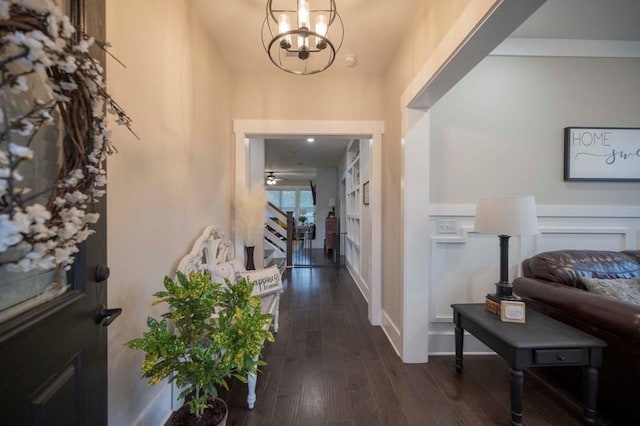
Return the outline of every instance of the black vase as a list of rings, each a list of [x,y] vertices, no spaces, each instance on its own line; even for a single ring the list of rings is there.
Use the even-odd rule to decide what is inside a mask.
[[[245,251],[246,269],[249,270],[255,270],[254,257],[254,252],[255,246],[245,246]]]

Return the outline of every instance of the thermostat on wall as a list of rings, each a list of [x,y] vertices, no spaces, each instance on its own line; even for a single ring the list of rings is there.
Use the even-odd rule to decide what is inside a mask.
[[[501,312],[500,319],[505,322],[525,323],[525,305],[523,302],[513,301],[508,301],[502,300],[500,304]]]

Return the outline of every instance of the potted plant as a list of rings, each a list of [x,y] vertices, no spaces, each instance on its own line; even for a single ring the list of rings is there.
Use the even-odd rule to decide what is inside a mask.
[[[260,298],[251,294],[254,284],[242,278],[232,285],[228,280],[225,284],[213,283],[209,274],[204,272],[193,272],[186,276],[178,271],[176,282],[166,276],[164,280],[165,291],[155,292],[153,305],[167,302],[169,309],[159,320],[149,317],[147,321],[148,330],[142,336],[125,343],[129,348],[142,350],[146,353],[142,368],[143,377],[149,378],[149,384],[153,385],[167,378],[175,382],[181,391],[180,398],[185,398],[185,405],[172,414],[169,424],[222,425],[226,423],[227,410],[226,403],[217,397],[218,387],[228,388],[227,380],[233,376],[246,383],[248,374],[257,372],[258,366],[264,365],[264,361],[254,361],[259,356],[264,340],[273,341],[273,336],[267,328],[272,316],[261,313]]]

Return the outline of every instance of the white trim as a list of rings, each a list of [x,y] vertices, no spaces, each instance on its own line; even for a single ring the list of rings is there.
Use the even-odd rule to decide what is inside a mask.
[[[474,1],[469,3],[441,41],[430,54],[428,59],[407,87],[401,97],[401,108],[430,108],[452,87],[502,42],[546,0],[500,0],[488,1]],[[401,128],[407,129],[405,120]]]
[[[562,226],[546,226],[544,227],[539,227],[539,232],[535,237],[535,241],[536,247],[539,247],[544,234],[575,234],[579,235],[583,234],[606,235],[620,235],[624,236],[624,245],[619,249],[624,250],[638,249],[633,244],[633,236],[632,236],[634,229],[627,227],[584,227]]]
[[[365,282],[361,280],[360,276],[355,272],[351,264],[347,262],[346,266],[347,270],[355,283],[358,289],[362,295],[368,305],[370,305],[370,290],[367,286]]]
[[[235,133],[235,156],[235,176],[234,199],[234,205],[238,204],[237,203],[236,195],[240,192],[240,188],[244,188],[248,186],[249,179],[248,178],[249,171],[248,162],[249,140],[245,133]],[[244,259],[244,243],[235,231],[237,229],[236,216],[234,215],[233,220],[234,238],[230,240],[234,242],[236,256],[240,258]]]
[[[423,264],[430,256],[431,244],[425,244],[430,236],[429,226],[425,218],[429,210],[429,134],[409,136],[411,130],[417,128],[410,120],[417,117],[415,109],[427,109],[434,105],[440,98],[538,8],[545,0],[486,0],[470,2],[465,8],[444,37],[433,50],[401,94],[399,107],[401,112],[400,137],[411,138],[407,147],[402,147],[403,165],[401,184],[401,216],[403,220],[401,260],[403,276],[401,288],[402,294],[402,358],[404,362],[427,362],[429,350],[429,311],[431,282],[427,279],[430,265]],[[416,167],[414,154],[426,151],[421,167]],[[422,193],[416,193],[415,186],[422,185]],[[426,176],[426,180],[415,180],[416,176]]]
[[[560,39],[538,38],[514,38],[505,39],[490,55],[493,56],[535,56],[558,57],[585,57],[608,58],[640,58],[640,41],[600,40]]]
[[[360,121],[324,120],[256,120],[236,119],[234,122],[234,132],[237,134],[243,134],[248,136],[285,135],[306,135],[310,133],[318,135],[325,135],[364,136],[384,133],[384,121],[368,121],[364,120]]]
[[[401,141],[404,176],[402,181],[401,208],[403,231],[402,261],[403,271],[402,347],[401,355],[404,363],[422,363],[428,361],[429,350],[428,346],[430,291],[428,279],[430,265],[425,260],[430,258],[430,245],[426,243],[430,237],[428,220],[424,219],[429,208],[430,184],[430,169],[424,165],[429,164],[430,148],[430,112],[411,111],[413,125],[407,133],[406,138]]]
[[[536,205],[537,217],[579,217],[602,218],[636,218],[640,217],[640,206],[626,205],[628,206],[595,206],[591,205],[587,206],[567,205]],[[429,217],[448,216],[475,217],[475,204],[431,204],[429,207]]]
[[[381,327],[398,356],[402,357],[399,349],[402,345],[402,334],[397,326],[386,312],[382,310],[382,322]]]
[[[132,426],[162,425],[166,424],[176,407],[172,397],[174,391],[172,383],[165,383],[164,385],[158,393],[142,411],[136,420],[132,422]]]
[[[235,143],[235,194],[241,188],[246,186],[248,181],[248,143],[244,142],[249,137],[256,137],[290,135],[333,135],[355,137],[370,137],[373,141],[371,167],[371,238],[372,246],[370,263],[372,267],[371,281],[369,285],[369,296],[364,298],[368,301],[368,317],[372,325],[380,325],[382,316],[381,295],[382,236],[381,173],[381,159],[384,125],[384,121],[296,120],[253,120],[235,119],[234,123]],[[235,241],[236,253],[243,253],[243,242],[235,234]]]
[[[381,309],[369,309],[369,320],[372,325],[378,326],[382,324],[382,253],[382,170],[383,132],[374,134],[371,140],[370,155],[370,195],[371,229],[372,227],[370,256],[372,261],[370,263],[370,298],[372,306],[379,306]]]

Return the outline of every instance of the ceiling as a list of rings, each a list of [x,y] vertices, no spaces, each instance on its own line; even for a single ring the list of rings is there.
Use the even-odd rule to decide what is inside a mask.
[[[399,1],[381,0],[336,0],[336,6],[344,24],[344,42],[332,67],[325,72],[347,71],[380,74],[384,72],[389,60],[393,55],[415,10],[424,0],[403,0]],[[267,0],[194,0],[197,13],[203,18],[220,52],[233,70],[272,70],[276,69],[267,56],[262,45],[261,34],[262,25],[265,17]],[[356,54],[359,64],[354,68],[348,68],[343,61],[346,54]],[[279,4],[295,4],[294,0],[274,0],[274,7]]]
[[[428,0],[336,0],[337,8],[344,22],[344,41],[335,63],[326,73],[344,72],[378,74],[384,73],[417,8]],[[548,0],[512,35],[519,37],[587,39],[600,40],[640,40],[640,0]],[[202,17],[219,51],[233,70],[276,70],[264,51],[261,39],[261,30],[265,15],[267,0],[192,0],[197,14]],[[355,68],[348,68],[343,61],[346,54],[355,54],[359,61]],[[293,0],[274,0],[274,5],[278,2],[293,2]]]
[[[383,74],[418,7],[428,0],[336,0],[336,4],[344,22],[344,43],[333,66],[325,74],[345,72],[356,73]],[[548,0],[513,33],[512,37],[535,38],[556,38],[602,40],[625,40],[640,41],[640,0]],[[197,14],[202,17],[219,51],[231,68],[236,71],[267,71],[278,72],[264,51],[261,39],[261,29],[265,14],[266,0],[192,0]],[[289,171],[290,179],[308,180],[313,174],[312,170],[317,167],[337,166],[348,144],[348,138],[334,139],[318,138],[314,144],[309,144],[303,139],[285,138],[267,140],[265,170],[278,172]],[[343,59],[346,54],[355,54],[359,60],[356,67],[348,69]]]
[[[307,181],[315,178],[315,168],[338,167],[345,154],[350,139],[344,138],[315,137],[313,143],[308,142],[304,139],[292,138],[265,139],[265,173],[274,172],[277,178],[287,181]]]

